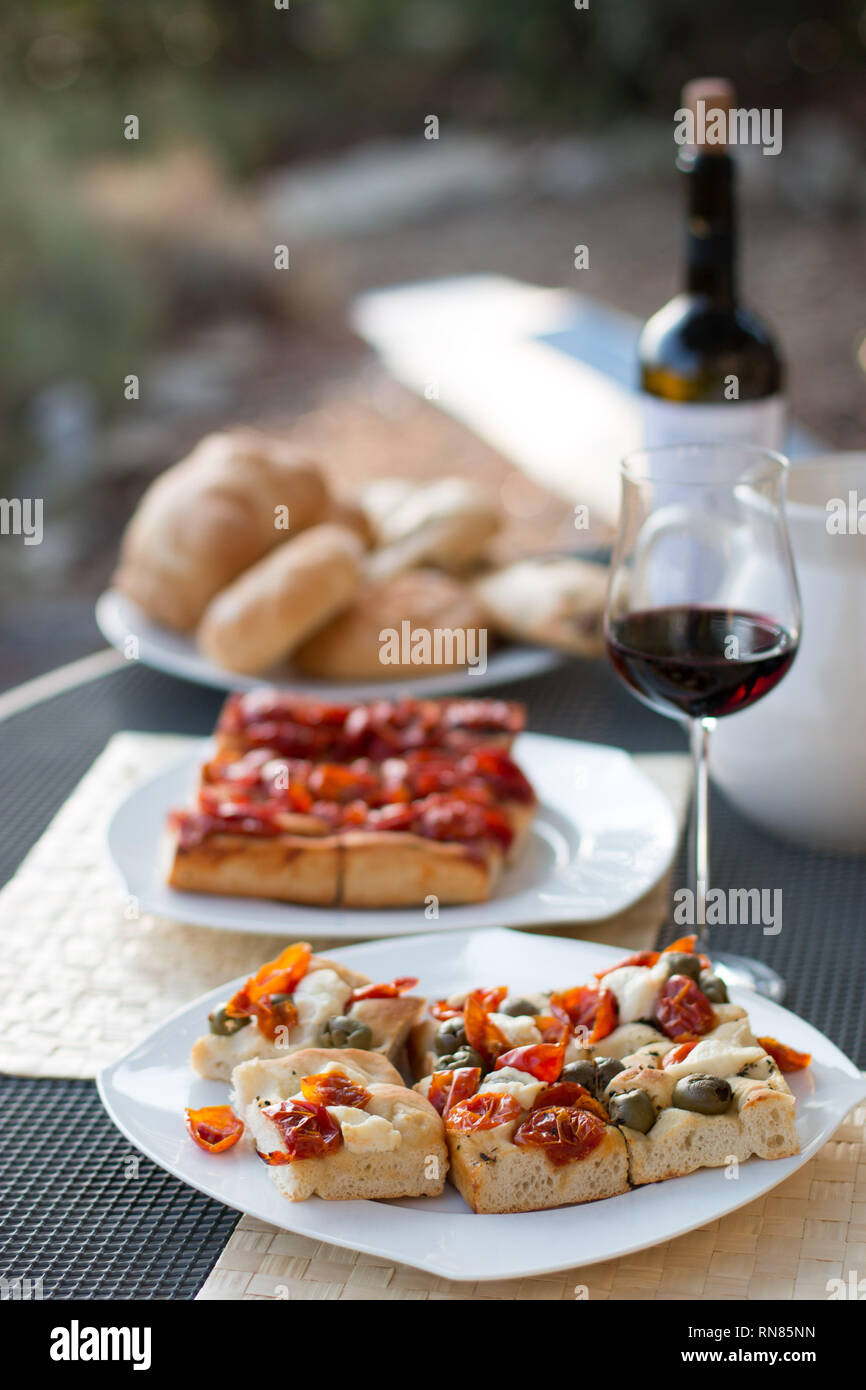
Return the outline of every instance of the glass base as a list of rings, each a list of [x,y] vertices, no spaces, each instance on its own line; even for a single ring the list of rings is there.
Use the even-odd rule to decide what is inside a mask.
[[[727,986],[750,989],[777,1002],[782,1000],[786,991],[785,981],[770,967],[759,961],[736,954],[712,951],[713,969],[723,980]]]

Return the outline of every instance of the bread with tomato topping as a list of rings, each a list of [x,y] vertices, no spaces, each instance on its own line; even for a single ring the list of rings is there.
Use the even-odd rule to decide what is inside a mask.
[[[352,1001],[353,992],[373,985],[369,978],[331,959],[312,955],[305,972],[292,992],[297,1021],[278,1030],[274,1038],[267,1037],[254,1013],[247,1021],[228,1033],[213,1030],[226,1027],[225,1005],[210,1014],[211,1029],[193,1045],[191,1060],[193,1068],[206,1079],[228,1081],[235,1067],[250,1059],[283,1057],[299,1049],[318,1044],[324,1035],[333,1036],[332,1019],[348,1019],[348,1032],[364,1039],[364,1048],[373,1057],[401,1061],[407,1036],[423,1005],[422,997],[404,993],[386,997],[363,998]],[[340,1024],[339,1038],[347,1031],[347,1024]]]
[[[222,745],[203,767],[194,807],[173,812],[169,824],[175,838],[168,882],[177,890],[266,898],[312,905],[369,908],[426,906],[432,899],[443,905],[482,901],[492,894],[504,866],[520,855],[537,802],[531,785],[504,747],[488,743],[429,746],[423,740],[442,715],[434,710],[385,712],[368,727],[363,721],[370,707],[358,706],[359,721],[347,717],[341,730],[331,725],[328,759],[283,753],[285,727],[278,718],[263,719],[259,736],[270,734],[274,744]],[[406,713],[413,724],[405,730],[409,746],[380,759],[376,756],[395,734],[398,742]],[[308,726],[290,724],[288,746],[302,749]],[[349,761],[333,760],[351,748],[369,749]],[[459,732],[446,723],[437,736],[447,738]]]
[[[355,1049],[333,1050],[309,1048],[276,1060],[255,1060],[238,1065],[233,1074],[233,1105],[244,1121],[246,1140],[267,1163],[269,1176],[280,1193],[295,1202],[317,1195],[327,1200],[377,1200],[441,1195],[449,1166],[441,1119],[429,1102],[403,1085],[400,1076],[384,1058]],[[314,1130],[298,1154],[270,1115],[290,1112],[297,1102],[306,1103],[303,1088],[310,1080],[321,1086],[348,1084],[361,1092],[349,1097],[350,1103],[314,1106],[306,1123]],[[332,1142],[320,1142],[316,1153],[316,1127],[325,1124]]]

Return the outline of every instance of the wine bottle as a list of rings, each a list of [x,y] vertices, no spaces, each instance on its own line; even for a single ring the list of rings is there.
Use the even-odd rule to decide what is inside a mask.
[[[686,269],[685,288],[647,321],[640,337],[639,352],[645,442],[648,446],[691,442],[744,443],[777,449],[782,446],[785,423],[782,361],[768,329],[753,312],[739,303],[736,279],[736,249],[735,162],[726,143],[698,143],[711,124],[700,118],[713,110],[731,111],[735,103],[733,88],[725,79],[697,79],[684,87],[681,108],[692,112],[697,143],[683,146],[677,162],[687,191]],[[714,137],[719,133],[719,122],[711,122]]]

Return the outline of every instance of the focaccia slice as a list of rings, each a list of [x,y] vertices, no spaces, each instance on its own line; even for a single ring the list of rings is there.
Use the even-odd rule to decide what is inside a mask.
[[[402,992],[418,983],[413,978],[377,987],[366,977],[331,959],[311,955],[308,943],[298,943],[286,949],[277,960],[261,967],[234,999],[251,988],[262,991],[254,1010],[231,1019],[226,1012],[230,1002],[210,1013],[210,1031],[195,1042],[190,1060],[196,1071],[207,1079],[228,1081],[235,1067],[251,1058],[281,1058],[299,1049],[321,1045],[324,1036],[334,1040],[334,1045],[354,1040],[358,1048],[399,1062],[409,1032],[423,1007],[423,998]],[[364,998],[355,998],[357,990],[387,991]],[[290,1009],[285,1002],[274,997],[289,995]]]
[[[603,1108],[580,1086],[549,1084],[517,1066],[493,1070],[483,1077],[476,1068],[436,1074],[417,1083],[415,1090],[428,1097],[443,1116],[453,1183],[474,1212],[486,1214],[531,1211],[598,1200],[623,1193],[629,1189],[627,1150],[622,1134],[608,1122]]]
[[[440,1195],[449,1166],[442,1123],[434,1108],[424,1098],[405,1087],[397,1071],[382,1057],[354,1049],[332,1050],[309,1048],[279,1059],[247,1061],[233,1072],[233,1105],[245,1124],[245,1137],[267,1164],[272,1183],[288,1200],[299,1201],[317,1195],[327,1200],[358,1200]]]
[[[273,750],[256,748],[240,754],[223,752],[204,764],[195,808],[173,812],[170,822],[175,841],[168,883],[175,889],[268,898],[314,905],[359,908],[423,906],[433,896],[444,905],[488,899],[505,864],[520,855],[537,803],[532,787],[519,768],[502,749],[476,748],[457,754],[416,750],[377,765],[364,758],[343,765],[280,757]]]

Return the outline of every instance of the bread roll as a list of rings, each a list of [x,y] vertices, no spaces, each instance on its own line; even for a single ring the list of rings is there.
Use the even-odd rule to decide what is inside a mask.
[[[451,572],[461,572],[477,559],[502,523],[499,510],[486,490],[464,478],[448,476],[419,486],[402,479],[383,479],[371,484],[361,492],[360,502],[367,515],[381,553],[373,558],[375,576],[382,578],[424,564],[431,564]]]
[[[278,547],[241,575],[208,605],[198,630],[198,642],[205,655],[217,665],[244,674],[257,674],[288,655],[299,642],[323,625],[350,601],[358,586],[363,545],[355,531],[329,522],[313,527]]]
[[[604,653],[603,620],[608,574],[606,567],[569,556],[549,555],[518,561],[502,569],[483,575],[473,583],[473,591],[486,610],[493,629],[510,638],[553,646],[576,655],[595,657]]]
[[[182,632],[194,628],[212,597],[272,548],[321,519],[329,502],[328,491],[317,466],[287,443],[245,428],[205,437],[186,459],[165,471],[147,490],[126,529],[114,583],[153,619]]]
[[[435,570],[418,570],[367,583],[352,605],[298,648],[293,657],[298,668],[315,677],[337,680],[392,680],[407,676],[428,676],[464,666],[468,655],[471,664],[479,665],[479,654],[486,656],[487,638],[482,607],[464,584]],[[431,663],[408,660],[383,661],[384,632],[396,633],[400,648],[417,638],[415,650],[423,656],[424,632],[429,636]],[[394,654],[393,638],[387,654]]]

